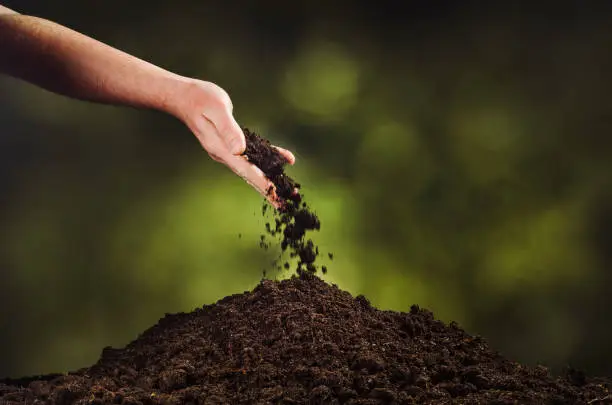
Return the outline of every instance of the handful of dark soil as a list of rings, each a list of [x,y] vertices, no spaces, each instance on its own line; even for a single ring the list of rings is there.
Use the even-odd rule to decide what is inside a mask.
[[[432,313],[414,306],[406,313],[376,310],[362,295],[356,298],[304,271],[301,276],[280,282],[265,280],[251,292],[227,297],[212,305],[207,305],[192,312],[168,315],[123,349],[106,348],[95,365],[70,374],[0,381],[0,405],[43,404],[49,405],[88,404],[161,405],[322,404],[373,405],[443,404],[600,405],[612,403],[610,380],[594,380],[574,371],[563,377],[552,377],[545,368],[524,366],[508,360],[489,348],[483,339],[469,335],[454,323],[447,325],[434,319]]]
[[[287,163],[286,159],[273,147],[269,141],[245,128],[243,130],[246,140],[246,149],[244,154],[250,162],[260,168],[276,187],[276,193],[284,205],[278,211],[274,212],[274,224],[266,223],[266,232],[273,237],[279,235],[281,236],[281,248],[283,252],[289,249],[291,258],[298,257],[297,273],[305,270],[311,273],[316,273],[317,269],[315,262],[319,254],[319,250],[312,240],[305,237],[308,231],[320,229],[320,221],[316,214],[311,211],[299,191],[300,185],[286,175],[284,168]],[[263,214],[265,215],[268,204],[264,201]],[[287,261],[284,266],[287,270],[290,266]],[[327,269],[323,265],[321,269],[324,274]],[[267,248],[268,244],[262,243]]]

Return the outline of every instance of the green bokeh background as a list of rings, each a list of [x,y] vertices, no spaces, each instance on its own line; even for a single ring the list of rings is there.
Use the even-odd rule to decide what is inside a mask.
[[[303,185],[305,194],[321,218],[322,228],[316,239],[322,250],[336,253],[326,279],[355,294],[363,293],[379,308],[406,311],[413,303],[429,309],[445,321],[454,320],[512,359],[559,369],[569,364],[595,374],[612,374],[612,322],[610,318],[612,269],[612,138],[612,2],[495,2],[413,1],[399,2],[163,1],[49,2],[6,0],[5,4],[20,11],[52,19],[178,73],[213,81],[230,92],[239,122],[296,153],[297,165],[289,171]],[[0,377],[72,370],[95,362],[104,346],[123,346],[167,312],[185,311],[255,287],[274,252],[262,252],[257,243],[266,221],[261,216],[261,198],[224,167],[212,161],[180,122],[155,112],[89,104],[60,97],[3,76],[0,80],[0,271]]]

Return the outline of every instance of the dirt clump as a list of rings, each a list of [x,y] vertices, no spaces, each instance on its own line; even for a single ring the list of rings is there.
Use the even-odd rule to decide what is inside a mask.
[[[307,271],[311,273],[317,273],[318,267],[315,262],[319,254],[319,250],[312,240],[306,237],[307,232],[320,229],[320,221],[317,215],[311,210],[300,192],[300,184],[296,182],[285,173],[284,168],[287,163],[286,159],[273,147],[269,141],[246,128],[242,128],[246,139],[246,149],[244,154],[251,163],[260,168],[276,187],[276,193],[283,203],[282,207],[274,212],[274,223],[266,222],[266,233],[273,237],[280,236],[280,245],[283,252],[289,250],[290,258],[298,258],[297,272]],[[268,248],[270,244],[265,241],[265,234],[262,238],[260,245],[264,248]],[[265,216],[268,206],[265,202],[261,213]],[[328,269],[323,265],[320,270],[325,273]],[[283,266],[287,269],[291,266],[287,261]]]
[[[361,405],[389,404],[611,404],[610,381],[590,379],[575,370],[562,377],[552,376],[545,368],[524,366],[506,359],[491,349],[483,339],[468,334],[455,323],[447,325],[435,319],[431,312],[414,306],[406,313],[377,310],[362,296],[355,297],[307,272],[283,281],[264,280],[252,291],[227,297],[212,305],[207,305],[192,312],[167,315],[123,349],[106,348],[96,365],[66,375],[0,381],[0,404],[7,405],[43,403],[51,405],[60,404],[339,404]]]

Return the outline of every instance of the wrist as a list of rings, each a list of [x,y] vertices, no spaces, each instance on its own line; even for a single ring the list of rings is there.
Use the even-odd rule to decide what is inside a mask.
[[[183,121],[185,120],[185,114],[187,101],[186,96],[193,85],[194,80],[190,78],[171,73],[163,79],[162,92],[157,104],[153,107],[158,110],[171,115]]]

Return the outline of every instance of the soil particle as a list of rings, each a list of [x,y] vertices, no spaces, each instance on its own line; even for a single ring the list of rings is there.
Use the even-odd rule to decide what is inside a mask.
[[[307,271],[311,273],[316,273],[318,268],[315,262],[319,254],[318,248],[311,239],[307,238],[307,232],[320,229],[320,221],[317,215],[311,211],[300,192],[300,184],[296,182],[287,175],[284,170],[287,160],[272,146],[270,142],[246,128],[242,128],[246,139],[246,149],[244,154],[251,163],[260,168],[276,187],[276,192],[282,203],[282,207],[274,213],[274,224],[266,223],[266,233],[273,237],[280,235],[280,245],[283,252],[289,250],[290,258],[299,258],[296,270],[298,274],[303,271]],[[265,240],[265,235],[262,235],[260,246],[266,249],[270,246]],[[267,204],[265,201],[262,210],[264,216],[267,211]],[[287,261],[283,267],[288,268],[290,267]],[[327,267],[321,271],[327,272]]]
[[[374,404],[612,404],[610,380],[590,378],[575,370],[570,370],[567,376],[554,377],[543,367],[529,367],[510,361],[491,349],[482,338],[469,335],[455,323],[447,325],[435,319],[431,312],[414,306],[406,313],[377,310],[362,296],[357,298],[305,272],[284,281],[263,280],[253,291],[226,297],[212,305],[207,305],[192,312],[167,315],[123,349],[106,348],[95,365],[67,375],[55,375],[0,381],[0,404],[9,405],[43,403],[51,405],[68,404],[341,404],[359,405]]]

